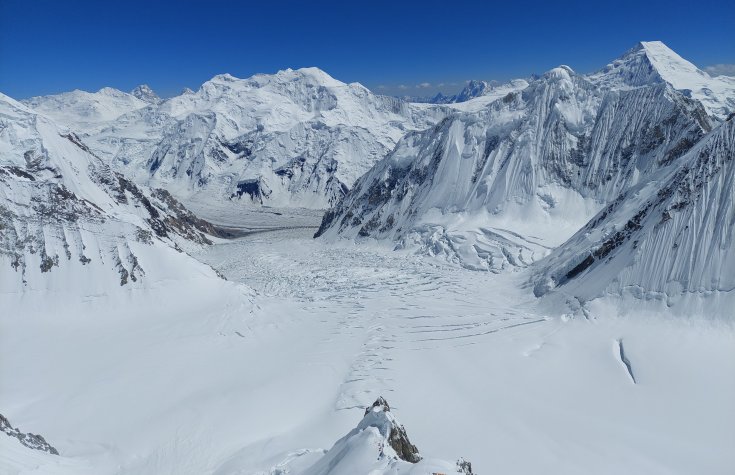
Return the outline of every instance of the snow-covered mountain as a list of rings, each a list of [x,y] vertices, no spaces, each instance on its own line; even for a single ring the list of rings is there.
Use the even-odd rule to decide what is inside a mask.
[[[734,326],[735,124],[729,78],[709,79],[659,43],[642,43],[602,70],[586,76],[560,65],[540,77],[491,86],[475,98],[443,105],[417,104],[374,95],[358,84],[344,84],[313,68],[240,80],[224,74],[166,101],[145,85],[130,91],[75,92],[18,102],[0,93],[0,433],[0,474],[89,475],[108,474],[327,475],[472,474],[469,458],[479,473],[631,473],[664,474],[730,473],[735,465],[735,378]],[[324,206],[338,203],[324,218],[319,239],[312,239],[315,210],[272,210],[266,206]],[[212,222],[197,218],[175,196],[217,208]],[[415,255],[409,250],[441,256],[478,271]],[[249,231],[241,239],[225,240],[227,229]],[[670,319],[680,308],[690,319]],[[727,321],[699,321],[715,314]],[[392,409],[380,395],[391,394]],[[591,318],[569,318],[578,311]]]
[[[123,92],[113,88],[105,87],[94,93],[78,90],[54,95],[34,97],[21,102],[36,112],[46,115],[62,125],[73,125],[72,129],[81,132],[95,129],[99,124],[111,121],[126,113],[146,107],[148,103],[135,95]]]
[[[506,85],[496,81],[470,80],[460,92],[448,96],[440,92],[433,96],[402,96],[401,99],[410,102],[436,104],[453,104],[466,102],[479,97],[496,94],[497,89]],[[513,80],[516,82],[525,80]]]
[[[582,227],[603,206],[662,167],[683,155],[718,122],[692,94],[678,90],[664,78],[678,64],[661,63],[662,47],[657,47],[657,61],[649,58],[650,43],[641,43],[603,71],[581,76],[566,66],[556,67],[524,88],[491,101],[481,110],[454,114],[427,131],[408,133],[392,153],[362,177],[342,202],[327,214],[317,235],[357,238],[371,237],[417,248],[424,253],[444,255],[470,268],[495,270],[526,265],[542,257]],[[727,103],[728,97],[718,97],[721,103]]]
[[[143,101],[148,103],[155,104],[161,102],[160,97],[147,85],[143,84],[138,86],[131,91],[130,94],[139,99]]]
[[[163,187],[185,200],[196,195],[198,200],[241,200],[259,205],[325,208],[339,200],[358,177],[389,152],[407,131],[430,126],[444,115],[441,109],[412,105],[397,99],[373,94],[359,83],[345,84],[316,68],[303,68],[243,79],[224,74],[205,82],[197,92],[189,92],[159,103],[151,89],[141,86],[131,94],[105,89],[93,94],[76,91],[55,96],[37,97],[26,101],[29,106],[78,131],[91,150],[140,183]]]
[[[107,163],[95,155],[73,132],[59,127],[49,118],[4,95],[0,95],[0,239],[0,279],[4,292],[19,296],[36,291],[79,291],[85,294],[108,291],[121,286],[141,286],[145,279],[155,280],[184,273],[215,275],[212,270],[196,261],[180,250],[209,242],[211,235],[218,235],[218,230],[208,223],[197,218],[164,190],[150,190],[138,185],[111,169]],[[109,96],[118,101],[120,95]]]
[[[653,82],[664,81],[688,97],[696,99],[702,103],[708,113],[720,120],[724,120],[729,114],[735,111],[735,78],[726,76],[711,76],[677,54],[660,41],[640,42],[625,55],[590,77],[608,88],[623,88],[643,86]]]
[[[457,103],[458,102],[464,102],[487,94],[491,92],[493,88],[499,84],[480,80],[470,80],[464,88],[458,93],[450,98],[447,102]]]
[[[707,312],[721,315],[732,314],[732,291],[735,287],[735,245],[735,118],[731,117],[694,147],[682,158],[659,170],[643,182],[620,195],[571,238],[538,264],[539,269],[535,285],[535,294],[542,295],[553,289],[573,300],[584,302],[607,293],[618,295],[627,293],[637,297],[652,297],[668,304],[693,296],[714,296],[717,304]]]

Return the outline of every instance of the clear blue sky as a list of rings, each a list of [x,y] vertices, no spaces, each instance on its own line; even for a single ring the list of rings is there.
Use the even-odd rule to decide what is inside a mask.
[[[166,97],[186,87],[194,89],[215,74],[227,72],[242,78],[261,72],[269,73],[289,67],[317,66],[345,82],[359,81],[372,89],[391,94],[425,94],[440,89],[451,93],[469,78],[504,80],[542,72],[563,63],[585,73],[603,66],[641,40],[660,40],[700,67],[735,63],[735,0],[653,1],[490,2],[453,0],[404,2],[394,1],[199,1],[148,1],[0,0],[0,91],[17,99],[75,89],[96,90],[106,85],[126,90],[145,82]],[[432,85],[425,88],[415,87],[423,82]]]

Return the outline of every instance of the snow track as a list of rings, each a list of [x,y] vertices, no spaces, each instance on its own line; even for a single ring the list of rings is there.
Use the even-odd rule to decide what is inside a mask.
[[[19,427],[41,434],[59,450],[59,457],[33,452],[17,443],[0,449],[0,474],[28,473],[33,466],[45,474],[157,475],[162,473],[227,475],[302,473],[360,420],[366,406],[383,394],[425,457],[452,461],[461,456],[471,461],[477,473],[652,474],[730,474],[735,463],[735,410],[730,402],[735,399],[735,330],[727,323],[631,313],[625,319],[604,313],[602,306],[587,309],[588,319],[542,312],[523,271],[498,274],[470,271],[440,260],[374,246],[312,240],[309,228],[255,233],[208,247],[199,257],[232,280],[252,286],[258,293],[207,274],[148,279],[150,290],[119,288],[96,294],[37,293],[22,295],[0,292],[0,343],[0,410]],[[637,382],[635,386],[627,376],[624,361],[629,361]],[[624,354],[613,344],[624,340]]]
[[[382,394],[390,395],[393,390],[396,355],[405,351],[443,349],[458,346],[481,344],[492,334],[526,325],[544,324],[545,319],[529,315],[521,309],[507,309],[506,299],[497,299],[481,289],[489,285],[490,277],[431,259],[377,248],[349,245],[333,247],[308,239],[315,229],[292,229],[257,234],[210,249],[204,259],[231,279],[240,281],[273,298],[294,298],[303,304],[301,312],[316,315],[331,326],[324,343],[346,338],[361,340],[360,346],[340,387],[335,406],[337,410],[363,408]]]
[[[497,275],[467,270],[440,260],[370,244],[360,245],[343,241],[331,244],[311,239],[310,229],[290,229],[254,234],[209,248],[201,257],[231,279],[243,282],[260,292],[258,325],[271,324],[308,352],[295,358],[298,368],[326,365],[335,373],[319,389],[325,409],[318,428],[296,430],[307,435],[276,438],[278,444],[252,446],[262,462],[240,459],[265,473],[287,465],[294,452],[330,448],[314,442],[316,434],[334,440],[356,423],[364,408],[382,394],[392,402],[422,453],[448,460],[466,456],[481,473],[694,473],[726,473],[735,460],[725,448],[735,437],[722,418],[735,424],[735,413],[726,402],[735,392],[735,380],[722,377],[735,371],[732,327],[673,320],[665,323],[659,316],[616,318],[593,310],[586,319],[543,314],[528,288],[522,288],[527,274],[520,272]],[[611,359],[610,341],[619,341],[625,333],[625,353],[617,346]],[[690,450],[672,455],[671,445],[690,446]],[[694,416],[692,404],[709,409]],[[630,384],[633,359],[636,366],[634,384]],[[621,367],[631,375],[621,379]],[[721,390],[713,392],[705,389],[714,385]]]

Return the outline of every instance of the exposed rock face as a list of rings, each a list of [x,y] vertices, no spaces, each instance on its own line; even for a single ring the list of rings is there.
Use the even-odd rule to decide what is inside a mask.
[[[0,413],[0,430],[9,436],[17,438],[20,443],[25,446],[32,449],[50,453],[54,455],[59,455],[59,452],[52,446],[40,435],[29,433],[23,433],[18,429],[13,427],[6,418]]]
[[[473,475],[471,463],[467,461],[462,458],[460,458],[457,462],[457,472],[464,475]]]
[[[387,419],[389,428],[386,435],[388,444],[393,448],[400,459],[411,463],[416,463],[420,461],[422,457],[420,455],[417,447],[410,442],[405,429],[390,413],[390,407],[387,401],[381,396],[370,406],[366,408],[363,422],[368,420],[370,424],[374,424],[373,419],[382,420],[383,418]]]
[[[396,452],[399,458],[411,463],[416,463],[420,461],[421,457],[416,446],[410,443],[404,427],[402,426],[396,426],[392,428],[388,439],[391,446]]]
[[[364,414],[365,416],[369,414],[374,408],[382,408],[383,411],[390,411],[390,407],[387,401],[381,396],[379,396],[377,400],[370,406],[368,406],[365,410]]]
[[[143,84],[133,89],[130,94],[139,99],[145,102],[153,104],[157,104],[161,101],[160,97],[147,85]]]

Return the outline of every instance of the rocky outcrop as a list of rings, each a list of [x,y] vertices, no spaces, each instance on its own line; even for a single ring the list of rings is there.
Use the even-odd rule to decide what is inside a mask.
[[[394,475],[400,473],[431,474],[454,474],[473,475],[471,463],[461,458],[454,462],[421,456],[417,447],[412,444],[403,425],[398,422],[385,398],[379,396],[375,402],[366,408],[362,419],[356,427],[338,441],[312,464],[304,469],[302,464],[291,458],[273,467],[270,473],[289,473],[295,475],[348,475],[369,473],[375,475]]]
[[[390,428],[387,434],[387,443],[394,449],[399,459],[412,463],[416,463],[420,461],[422,457],[420,455],[417,447],[411,443],[403,426],[397,422],[390,412],[390,407],[387,401],[381,396],[370,406],[366,408],[363,421],[368,419],[372,425],[374,419],[381,420],[383,416],[390,421]],[[382,417],[373,415],[382,413]]]
[[[160,98],[148,85],[143,84],[138,86],[131,91],[130,94],[138,99],[150,104],[156,104],[162,101]]]
[[[457,462],[457,472],[464,475],[474,475],[472,471],[472,466],[470,462],[462,458],[460,458]]]
[[[18,429],[13,427],[9,422],[7,418],[0,414],[0,430],[9,436],[17,439],[23,445],[29,448],[49,453],[55,455],[59,455],[59,452],[45,440],[43,436],[30,433],[23,433]]]

